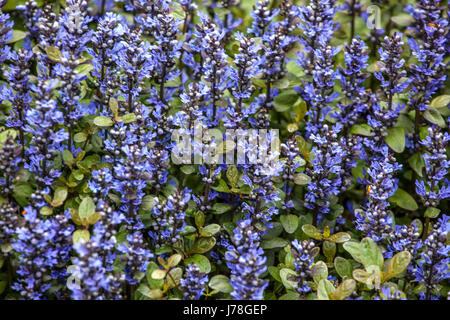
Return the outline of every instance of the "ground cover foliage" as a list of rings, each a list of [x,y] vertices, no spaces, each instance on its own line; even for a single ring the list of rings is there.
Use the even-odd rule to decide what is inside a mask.
[[[450,94],[447,79],[449,43],[447,1],[279,0],[245,1],[139,0],[123,1],[95,0],[24,1],[14,0],[1,2],[0,27],[0,297],[4,299],[192,299],[349,300],[447,299],[449,290],[448,226]],[[180,146],[172,138],[175,131],[191,137],[197,125],[204,129],[232,130],[267,129],[265,139],[276,142],[275,128],[279,134],[281,149],[260,162],[251,139],[242,142],[253,163],[174,163],[171,153]],[[238,145],[207,138],[203,143],[190,143],[193,154],[207,156]]]

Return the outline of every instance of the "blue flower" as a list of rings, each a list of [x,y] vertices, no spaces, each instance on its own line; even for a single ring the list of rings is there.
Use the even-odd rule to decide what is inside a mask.
[[[240,220],[231,240],[232,243],[225,255],[227,265],[231,272],[230,283],[233,288],[231,295],[234,299],[241,300],[259,300],[263,299],[263,291],[268,285],[268,281],[259,279],[260,276],[267,270],[266,261],[263,250],[260,246],[260,235],[253,225],[251,219]]]
[[[41,219],[36,208],[29,206],[24,209],[24,224],[16,229],[16,236],[11,244],[13,248],[18,254],[20,265],[17,271],[18,275],[17,280],[13,285],[12,288],[20,293],[24,298],[33,299],[46,299],[51,285],[48,281],[57,278],[58,273],[54,272],[69,262],[70,258],[69,254],[71,247],[71,235],[74,228],[69,222],[70,215],[68,211],[63,214],[52,216],[46,219]]]
[[[206,288],[208,281],[208,276],[204,273],[200,272],[199,267],[195,264],[189,264],[186,268],[185,273],[182,279],[180,279],[180,288],[184,293],[185,299],[190,300],[199,300]]]
[[[307,240],[300,242],[296,239],[291,243],[291,253],[294,261],[295,270],[297,275],[292,277],[296,283],[295,288],[300,294],[304,294],[311,291],[311,287],[306,283],[312,278],[311,271],[311,267],[314,261],[314,257],[317,255],[318,251],[313,240]]]

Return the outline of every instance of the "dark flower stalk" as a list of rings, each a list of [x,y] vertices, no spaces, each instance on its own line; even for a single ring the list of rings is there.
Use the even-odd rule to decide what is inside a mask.
[[[311,267],[314,261],[314,257],[318,254],[318,249],[315,245],[314,241],[310,240],[306,240],[301,242],[296,239],[291,243],[291,252],[294,262],[295,270],[298,275],[290,277],[296,282],[295,290],[299,293],[303,295],[311,291],[311,287],[306,283],[312,279]]]
[[[81,89],[80,82],[87,76],[75,69],[84,61],[82,54],[91,39],[92,32],[87,26],[93,19],[89,16],[88,3],[84,0],[68,0],[67,5],[60,17],[59,22],[60,28],[56,38],[56,47],[60,50],[61,55],[54,66],[51,76],[58,78],[61,85],[58,89],[59,95],[58,100],[60,107],[64,114],[65,122],[69,132],[68,145],[69,150],[72,151],[72,144],[75,126],[86,112],[85,106],[79,102],[81,99]]]
[[[258,278],[266,271],[267,267],[265,264],[266,260],[264,256],[264,252],[259,243],[260,235],[258,231],[253,227],[251,219],[238,221],[238,227],[234,230],[234,234],[231,240],[232,244],[228,248],[225,257],[227,265],[231,272],[230,283],[234,290],[231,294],[234,299],[241,300],[259,300],[263,299],[263,291],[268,285],[267,280],[262,280]]]
[[[97,79],[98,94],[96,94],[102,113],[104,110],[104,106],[108,104],[109,100],[116,95],[116,90],[119,86],[117,73],[118,71],[116,59],[119,59],[119,53],[121,49],[120,43],[126,30],[123,25],[125,20],[120,16],[109,12],[103,16],[99,20],[96,32],[93,34],[91,42],[93,48],[88,48],[87,52],[93,57],[92,61],[93,69],[90,74]]]
[[[50,194],[50,187],[55,179],[61,175],[61,171],[54,167],[54,161],[63,148],[63,143],[67,141],[68,135],[67,131],[63,128],[59,129],[59,125],[64,123],[63,113],[58,108],[54,96],[56,92],[55,88],[58,84],[58,80],[49,80],[45,78],[45,67],[40,65],[42,72],[41,77],[36,85],[31,85],[31,90],[33,90],[35,97],[35,106],[27,111],[26,116],[26,124],[24,131],[30,133],[31,138],[29,146],[25,153],[27,161],[24,167],[34,174],[34,177],[38,185],[38,189],[32,194],[32,199],[38,209],[45,206],[44,195]]]
[[[428,109],[431,101],[431,97],[443,86],[447,77],[445,73],[446,66],[444,60],[446,52],[445,48],[448,46],[448,20],[440,16],[442,12],[439,1],[431,0],[418,0],[415,7],[408,5],[405,9],[415,20],[414,27],[411,28],[417,37],[417,41],[413,38],[408,38],[408,43],[411,49],[413,55],[418,61],[414,64],[410,64],[410,70],[411,86],[409,94],[408,105],[415,113],[414,121],[413,150],[416,152],[423,150],[420,142],[419,131],[422,124],[423,112]],[[413,180],[417,178],[416,173],[414,173]]]
[[[13,35],[12,26],[13,28],[14,23],[10,18],[9,14],[4,14],[0,8],[0,65],[4,63],[9,57],[10,52],[10,48],[7,44],[11,39]]]
[[[253,34],[258,37],[262,37],[265,33],[267,28],[270,24],[275,16],[277,16],[280,10],[281,9],[270,9],[271,5],[270,0],[264,0],[258,2],[253,6],[253,10],[250,13],[250,15],[253,19],[251,27],[248,32]]]
[[[306,102],[309,108],[307,113],[309,121],[306,129],[308,133],[317,132],[317,126],[322,122],[328,112],[325,108],[340,94],[333,91],[333,87],[338,74],[333,70],[334,58],[340,50],[331,46],[330,42],[337,25],[333,20],[336,10],[335,1],[321,1],[313,0],[308,5],[304,5],[299,9],[301,21],[299,25],[300,29],[303,30],[303,34],[300,38],[300,42],[304,45],[305,53],[297,53],[298,58],[297,62],[304,70],[306,74],[312,76],[312,81],[307,83],[302,87],[296,88]]]
[[[239,52],[235,57],[235,62],[236,68],[230,68],[230,77],[231,83],[229,89],[235,101],[229,103],[226,113],[225,126],[229,128],[241,127],[245,126],[245,119],[247,118],[256,111],[253,104],[246,108],[244,102],[250,99],[255,89],[251,81],[259,72],[260,68],[258,58],[258,52],[260,47],[256,45],[254,39],[245,36],[241,33],[236,33],[236,40],[238,40],[240,45]]]
[[[228,80],[229,74],[225,51],[223,47],[222,40],[224,39],[225,33],[217,28],[213,21],[204,15],[200,15],[202,26],[197,25],[195,35],[199,41],[199,45],[198,49],[204,60],[203,67],[205,79],[210,84],[209,93],[211,104],[211,110],[207,113],[210,115],[211,123],[218,123],[217,114],[218,104],[222,97],[224,91],[228,86]]]
[[[122,277],[118,272],[114,270],[114,263],[117,256],[115,249],[117,241],[116,236],[118,228],[125,217],[119,212],[114,211],[107,203],[100,201],[96,209],[100,214],[100,220],[96,222],[92,235],[88,241],[74,244],[73,246],[79,256],[73,259],[74,268],[71,272],[74,281],[69,288],[72,290],[72,298],[76,300],[87,300],[122,299],[121,289]]]
[[[387,146],[384,146],[383,151],[384,157],[375,160],[370,163],[370,168],[367,169],[367,177],[364,183],[367,187],[367,191],[368,201],[362,209],[357,211],[355,215],[356,219],[356,228],[362,231],[364,235],[371,237],[374,241],[379,242],[388,238],[394,230],[393,227],[394,222],[392,214],[389,210],[389,204],[388,199],[394,194],[398,187],[398,179],[394,178],[395,172],[401,169],[401,165],[397,164],[394,157],[389,151]]]
[[[446,244],[447,238],[447,234],[449,230],[449,216],[443,215],[435,224],[432,232],[427,237],[423,243],[424,249],[421,254],[421,258],[415,271],[416,280],[424,284],[426,289],[425,292],[421,292],[420,295],[421,299],[434,300],[439,297],[435,290],[441,281],[450,278],[449,266],[450,260],[449,256],[450,246]]]
[[[183,277],[180,281],[180,285],[179,288],[184,291],[184,295],[186,300],[199,300],[203,294],[207,285],[208,281],[208,276],[204,273],[200,271],[199,267],[195,264],[189,264],[186,269],[185,273]]]
[[[166,199],[162,201],[155,197],[155,205],[152,210],[151,215],[152,219],[151,230],[149,234],[155,244],[156,248],[158,248],[165,245],[171,247],[181,240],[181,235],[180,233],[184,231],[186,224],[185,220],[187,205],[191,198],[191,191],[187,188],[181,191],[176,191],[173,195],[169,195]]]
[[[24,224],[16,229],[16,236],[11,245],[18,254],[19,266],[17,271],[18,277],[12,288],[20,293],[22,297],[29,299],[37,300],[46,299],[52,286],[51,279],[65,278],[65,271],[57,271],[70,260],[69,254],[71,246],[71,235],[74,228],[69,222],[69,213],[52,216],[46,219],[42,219],[38,214],[38,209],[28,205],[24,211]],[[53,294],[57,294],[59,292],[54,290]]]
[[[5,73],[5,75],[10,85],[11,86],[3,86],[0,90],[0,99],[9,101],[11,104],[10,116],[5,125],[11,128],[16,128],[19,132],[19,140],[22,147],[22,153],[25,149],[25,136],[24,132],[25,116],[30,107],[32,100],[30,92],[29,78],[33,55],[33,52],[25,49],[20,49],[22,50],[10,52],[10,59],[13,63]]]

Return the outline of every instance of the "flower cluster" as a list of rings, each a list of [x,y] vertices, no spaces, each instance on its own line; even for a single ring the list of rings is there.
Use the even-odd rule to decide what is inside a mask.
[[[296,283],[295,288],[299,293],[303,294],[308,292],[312,289],[306,282],[311,279],[311,268],[314,258],[317,253],[317,249],[313,240],[307,240],[300,242],[295,240],[290,244],[292,245],[291,252],[294,262],[295,270],[297,275],[293,277]]]
[[[420,142],[426,150],[423,156],[424,166],[424,179],[416,180],[416,193],[421,196],[426,207],[435,207],[439,202],[439,201],[450,197],[450,189],[449,180],[445,177],[447,174],[450,167],[450,162],[446,156],[446,147],[450,140],[450,136],[448,132],[442,132],[439,127],[434,126],[428,128],[428,136]],[[439,185],[442,180],[442,186]]]
[[[231,276],[230,283],[233,288],[232,296],[236,299],[243,300],[258,300],[263,298],[264,289],[268,286],[268,282],[258,278],[267,270],[267,266],[265,265],[266,259],[263,255],[263,250],[260,246],[259,240],[260,234],[252,224],[252,220],[246,219],[238,222],[238,226],[234,231],[231,243],[225,256],[227,264],[231,271]]]
[[[15,251],[20,254],[19,260],[20,264],[17,272],[19,276],[17,280],[13,285],[13,289],[18,291],[24,297],[31,299],[45,299],[45,294],[52,287],[51,280],[57,281],[60,276],[60,272],[64,274],[64,270],[60,270],[70,259],[69,253],[71,248],[71,240],[70,236],[74,228],[69,222],[69,214],[67,213],[52,217],[44,220],[39,217],[38,212],[35,207],[27,206],[24,211],[24,225],[16,228],[16,237],[12,242],[12,246]]]
[[[88,242],[75,243],[74,248],[77,252],[79,256],[74,259],[74,267],[71,272],[75,281],[70,289],[72,290],[72,298],[77,300],[106,299],[119,299],[122,297],[121,292],[121,275],[113,269],[115,260],[117,255],[114,249],[117,242],[116,236],[117,232],[117,227],[124,219],[123,215],[117,212],[113,212],[112,208],[106,203],[100,203],[97,209],[100,215],[100,219],[96,224],[93,233]]]
[[[285,299],[351,300],[443,299],[449,295],[448,274],[449,123],[450,119],[447,77],[449,42],[448,10],[438,0],[376,1],[383,13],[383,27],[370,11],[375,8],[357,0],[254,1],[152,0],[88,0],[0,2],[0,269],[0,299],[187,299]]]
[[[388,199],[394,194],[398,187],[397,180],[394,176],[395,172],[401,169],[401,166],[396,163],[394,157],[389,152],[387,147],[384,148],[384,158],[380,162],[376,161],[371,163],[371,168],[367,169],[367,178],[365,182],[367,186],[367,192],[368,200],[363,209],[355,214],[356,218],[356,228],[376,241],[380,241],[389,237],[393,229],[393,219],[389,210],[389,204]]]
[[[420,260],[416,269],[415,276],[416,280],[424,284],[425,288],[425,292],[421,292],[421,298],[429,300],[431,298],[437,298],[435,291],[440,281],[450,278],[449,267],[450,258],[449,257],[450,246],[446,244],[447,240],[447,234],[449,230],[449,216],[443,215],[436,223],[431,233],[427,237],[423,243],[425,250],[422,251]]]
[[[175,194],[169,196],[162,202],[157,198],[154,199],[155,203],[151,213],[152,219],[151,231],[149,233],[157,248],[164,244],[173,245],[181,239],[181,232],[183,232],[185,227],[185,218],[186,214],[185,212],[191,197],[190,190],[187,189],[179,191],[177,190]]]
[[[180,287],[184,292],[185,298],[189,300],[198,300],[202,295],[208,282],[208,276],[204,273],[200,272],[200,270],[198,266],[194,264],[189,264],[186,269],[185,277],[180,280]]]

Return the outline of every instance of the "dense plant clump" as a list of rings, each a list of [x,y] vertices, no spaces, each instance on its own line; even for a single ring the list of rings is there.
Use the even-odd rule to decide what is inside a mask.
[[[449,246],[450,90],[447,84],[450,45],[448,15],[450,9],[445,1],[431,0],[390,1],[326,0],[197,1],[193,0],[13,0],[0,2],[0,299],[115,299],[372,300],[447,299],[449,295]]]

